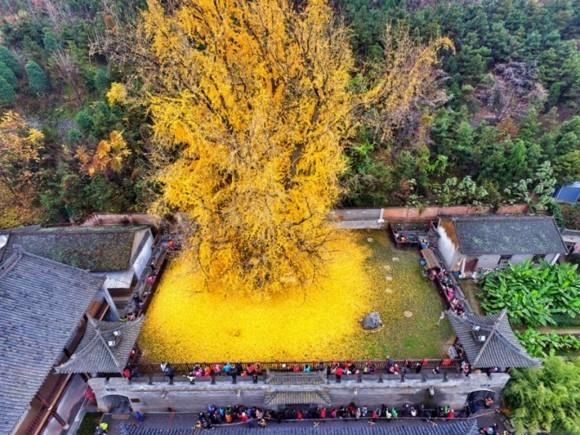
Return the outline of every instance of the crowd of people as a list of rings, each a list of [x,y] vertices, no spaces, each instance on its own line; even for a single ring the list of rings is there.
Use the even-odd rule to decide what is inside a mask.
[[[340,383],[345,376],[361,381],[364,375],[377,375],[380,381],[390,375],[404,378],[408,374],[421,374],[425,368],[434,375],[441,374],[444,368],[448,374],[453,366],[468,376],[472,368],[464,358],[460,366],[456,366],[456,359],[444,358],[436,364],[432,361],[426,359],[397,361],[388,356],[385,361],[345,362],[332,362],[280,364],[276,367],[270,367],[270,371],[277,373],[283,372],[296,373],[321,373],[328,380],[334,379],[336,383]],[[253,363],[245,364],[228,362],[224,364],[215,363],[211,364],[194,364],[184,372],[183,367],[179,367],[179,374],[184,376],[191,384],[195,384],[197,380],[205,380],[210,379],[213,384],[217,377],[229,376],[235,384],[239,378],[257,383],[267,370],[261,363]],[[176,374],[176,369],[168,362],[162,362],[159,367],[162,374],[172,384]],[[130,380],[138,375],[137,367],[128,366],[123,372],[123,376]]]
[[[149,265],[145,279],[145,288],[142,289],[138,286],[129,301],[125,310],[125,314],[122,318],[123,320],[132,321],[136,319],[143,311],[145,307],[145,303],[151,294],[151,290],[159,278],[158,271],[156,265],[156,259],[152,258]],[[181,248],[181,244],[173,239],[164,237],[161,242],[161,247],[170,252],[179,251]]]
[[[332,407],[291,407],[280,410],[270,410],[257,407],[248,407],[241,405],[222,407],[218,407],[214,405],[209,405],[207,411],[199,414],[195,425],[195,429],[208,429],[214,426],[229,424],[243,424],[249,427],[266,427],[269,422],[274,422],[312,420],[320,421],[329,419],[357,420],[366,418],[371,423],[375,423],[379,420],[393,420],[404,417],[409,418],[419,417],[429,420],[434,418],[443,419],[453,419],[460,416],[464,417],[469,414],[468,408],[458,411],[446,405],[433,409],[426,408],[422,405],[405,404],[402,408],[390,407],[384,404],[378,407],[357,406],[353,401],[346,406]]]
[[[461,292],[457,283],[450,273],[445,268],[441,267],[442,268],[433,268],[428,270],[427,274],[429,279],[435,282],[438,286],[442,295],[443,295],[449,306],[456,314],[461,315],[465,314],[465,307],[462,301],[457,297]]]

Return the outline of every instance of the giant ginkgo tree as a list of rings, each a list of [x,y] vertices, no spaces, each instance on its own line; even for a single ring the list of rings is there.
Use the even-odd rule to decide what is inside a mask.
[[[156,0],[150,0],[143,16],[141,44],[149,60],[142,71],[156,142],[167,159],[157,176],[164,189],[156,210],[184,212],[196,225],[189,239],[191,252],[210,287],[270,294],[313,279],[320,268],[326,243],[332,231],[327,222],[327,215],[339,193],[338,175],[345,168],[341,144],[350,126],[355,100],[348,88],[353,62],[346,29],[335,22],[331,9],[324,0],[294,2],[286,0],[190,0],[162,5]],[[392,92],[392,84],[387,78],[368,94],[374,100],[404,102],[404,98],[393,98],[381,90]],[[369,99],[361,96],[357,103],[368,103]],[[437,42],[430,47],[431,52],[442,44]],[[414,87],[399,92],[417,92]]]

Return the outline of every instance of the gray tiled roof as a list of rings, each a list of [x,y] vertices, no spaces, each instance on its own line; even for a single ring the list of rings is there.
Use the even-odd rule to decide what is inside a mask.
[[[98,277],[84,271],[33,255],[17,251],[0,265],[0,434],[8,434],[26,411],[30,402],[43,383],[46,377],[61,356],[63,349],[74,335],[82,317],[104,282],[105,277]]]
[[[347,435],[478,435],[477,421],[475,419],[464,421],[442,422],[437,423],[431,422],[414,421],[405,423],[395,422],[378,423],[370,426],[367,422],[324,421],[317,427],[313,427],[312,422],[288,423],[277,424],[272,422],[264,429],[257,429],[251,430],[246,426],[234,425],[216,428],[210,431],[195,431],[195,429],[140,426],[128,424],[121,427],[120,435],[191,435],[205,432],[220,435],[241,435],[250,433],[263,434],[290,435],[313,435],[320,434]]]
[[[149,228],[145,226],[102,226],[84,227],[80,226],[60,227],[50,227],[44,228],[36,226],[15,229],[1,234],[8,236],[6,246],[0,249],[0,261],[10,255],[17,246],[28,252],[65,264],[94,272],[123,271],[129,269],[139,251],[139,245],[145,242],[146,237],[139,237]]]
[[[64,363],[56,368],[57,373],[122,373],[127,363],[130,353],[136,342],[143,325],[144,317],[142,316],[135,321],[119,322],[100,321],[90,318],[85,333],[74,354]],[[107,341],[113,338],[113,331],[119,331],[118,344],[113,347],[107,346]]]
[[[448,309],[447,315],[453,329],[465,351],[469,362],[475,368],[490,368],[494,367],[507,368],[528,367],[540,365],[539,361],[529,356],[513,332],[509,323],[506,310],[494,315],[482,316],[470,313],[460,316]],[[487,337],[484,342],[478,342],[473,332],[475,327],[479,327],[482,335]]]
[[[563,253],[567,252],[559,231],[552,217],[538,216],[495,216],[470,216],[445,218],[452,221],[459,244],[459,251],[465,255],[482,255],[486,254],[505,255],[525,255]]]

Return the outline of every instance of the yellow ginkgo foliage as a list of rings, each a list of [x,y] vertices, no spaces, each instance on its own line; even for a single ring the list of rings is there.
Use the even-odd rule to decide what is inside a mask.
[[[122,168],[123,162],[131,153],[121,132],[114,130],[109,134],[109,138],[99,142],[93,155],[88,152],[85,147],[80,147],[77,151],[76,155],[81,163],[83,170],[91,176],[97,173],[109,170],[115,172],[119,172]]]
[[[153,210],[158,213],[179,211],[184,213],[196,224],[189,238],[192,255],[209,288],[271,295],[286,290],[290,284],[304,285],[316,278],[331,233],[326,218],[339,193],[338,176],[344,167],[342,144],[352,124],[351,113],[359,106],[375,105],[381,113],[406,109],[422,89],[421,83],[431,71],[439,48],[449,43],[440,39],[408,56],[400,50],[393,53],[389,62],[393,70],[385,71],[372,88],[361,94],[353,94],[347,90],[353,63],[347,30],[334,21],[332,10],[325,0],[308,0],[299,5],[289,0],[188,0],[163,6],[158,0],[150,0],[143,18],[140,54],[146,53],[150,60],[141,67],[141,80],[145,85],[145,98],[153,119],[153,130],[163,163],[157,177],[163,186],[163,193]]]
[[[29,126],[24,118],[16,112],[8,111],[0,115],[0,206],[2,213],[0,220],[0,227],[6,227],[35,222],[39,217],[39,211],[33,204],[39,181],[36,168],[40,158],[40,153],[44,147],[44,136],[42,132]]]
[[[117,104],[125,104],[127,97],[127,90],[125,86],[121,83],[113,82],[110,88],[106,95],[107,100],[110,106]]]
[[[350,98],[346,88],[353,62],[345,30],[333,23],[332,11],[323,0],[311,0],[299,11],[286,0],[201,0],[181,2],[179,7],[167,12],[158,1],[150,0],[144,18],[144,30],[151,54],[155,58],[156,72],[143,75],[150,92],[148,101],[153,118],[155,138],[168,154],[179,156],[162,169],[158,179],[164,184],[164,192],[157,210],[183,211],[198,225],[190,240],[194,259],[210,287],[264,294],[277,293],[289,284],[304,283],[314,278],[329,235],[326,217],[339,192],[337,175],[344,167],[340,141],[349,123]]]

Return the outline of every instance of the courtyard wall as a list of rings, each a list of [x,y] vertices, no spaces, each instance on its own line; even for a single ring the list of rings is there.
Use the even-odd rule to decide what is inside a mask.
[[[340,406],[353,402],[371,407],[379,406],[384,403],[390,406],[402,406],[406,403],[418,404],[433,401],[434,405],[445,404],[455,408],[463,407],[470,392],[481,390],[494,391],[498,396],[509,379],[509,375],[505,373],[495,373],[490,376],[480,373],[474,373],[467,377],[453,372],[445,378],[441,375],[427,375],[426,379],[416,374],[408,375],[404,382],[397,376],[388,377],[380,384],[377,379],[365,380],[359,383],[355,380],[344,380],[339,384],[332,379],[329,384],[315,385],[273,385],[262,382],[255,384],[248,381],[241,381],[234,385],[227,378],[212,385],[208,382],[197,382],[193,386],[186,381],[177,380],[171,385],[167,382],[156,382],[150,385],[145,378],[130,382],[122,378],[92,378],[89,383],[96,395],[98,407],[102,411],[109,411],[112,403],[120,396],[128,398],[133,411],[150,412],[198,412],[207,409],[208,404],[223,406],[238,404],[264,407],[266,396],[273,392],[319,392],[326,397],[330,397],[330,406]],[[434,393],[431,397],[430,390]]]

